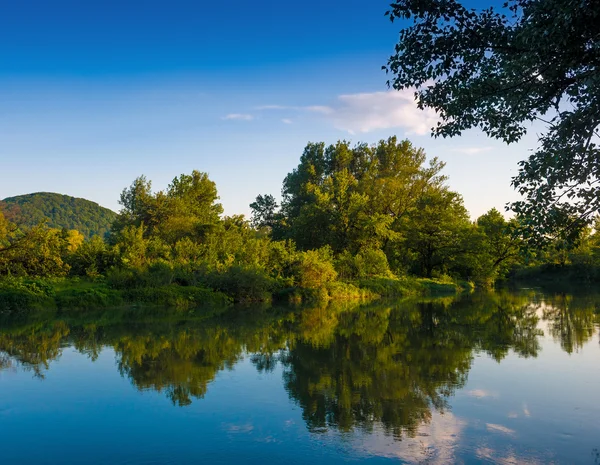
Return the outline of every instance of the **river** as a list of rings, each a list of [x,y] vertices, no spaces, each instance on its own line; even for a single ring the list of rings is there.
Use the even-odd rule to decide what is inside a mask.
[[[600,296],[587,293],[553,294],[530,288],[421,300],[380,301],[368,304],[317,305],[299,308],[262,306],[180,312],[163,309],[128,309],[12,316],[0,320],[0,462],[4,464],[178,464],[207,463],[330,464],[354,462],[381,463],[563,463],[600,464]]]

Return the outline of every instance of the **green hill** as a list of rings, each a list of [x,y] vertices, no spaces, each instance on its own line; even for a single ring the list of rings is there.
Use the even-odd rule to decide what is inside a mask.
[[[8,220],[22,227],[32,227],[46,220],[48,227],[74,229],[79,231],[87,238],[97,235],[104,236],[109,230],[112,223],[116,217],[116,213],[89,200],[53,193],[40,192],[12,197],[0,201],[0,209]]]

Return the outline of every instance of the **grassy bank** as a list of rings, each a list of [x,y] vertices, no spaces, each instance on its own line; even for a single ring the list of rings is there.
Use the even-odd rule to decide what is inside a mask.
[[[320,301],[337,301],[372,300],[382,297],[400,297],[453,294],[468,289],[468,284],[461,285],[455,282],[409,277],[401,278],[375,278],[363,279],[351,282],[331,281],[317,288],[287,287],[282,283],[274,283],[268,291],[262,288],[260,292],[254,294],[247,289],[244,293],[245,299],[240,299],[239,286],[220,286],[216,289],[195,285],[157,284],[117,286],[109,280],[91,280],[75,278],[47,279],[7,278],[0,281],[0,313],[12,313],[20,311],[51,309],[57,310],[76,309],[84,310],[130,306],[161,306],[187,310],[200,307],[226,306],[236,302],[245,302],[274,301],[293,303],[302,303]]]
[[[164,306],[182,309],[188,309],[204,306],[224,306],[232,303],[232,299],[221,292],[195,286],[179,286],[175,285],[143,288],[117,289],[110,287],[106,282],[75,279],[5,279],[0,282],[0,313],[11,313],[30,310],[40,310],[91,309],[130,306]]]

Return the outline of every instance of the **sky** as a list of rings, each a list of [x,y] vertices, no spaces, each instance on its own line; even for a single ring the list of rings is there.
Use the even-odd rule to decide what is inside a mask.
[[[226,214],[249,214],[249,204],[260,194],[280,195],[282,180],[296,166],[307,142],[345,140],[372,143],[396,134],[444,161],[450,187],[462,195],[473,219],[493,207],[503,211],[505,204],[518,198],[509,183],[518,170],[517,162],[527,157],[537,140],[533,131],[517,144],[507,146],[474,129],[454,139],[433,139],[429,131],[436,118],[431,112],[417,110],[410,92],[389,91],[383,66],[393,51],[401,25],[384,16],[390,0],[306,0],[299,2],[260,0],[202,1],[24,0],[0,3],[0,199],[33,192],[55,192],[86,198],[118,212],[118,194],[142,173],[152,181],[154,190],[164,189],[175,176],[197,170],[207,172],[216,185]]]

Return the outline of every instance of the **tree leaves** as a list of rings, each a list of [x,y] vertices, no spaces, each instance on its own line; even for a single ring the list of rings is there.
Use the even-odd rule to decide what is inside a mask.
[[[417,104],[422,108],[429,107],[437,110],[441,121],[432,131],[434,136],[450,137],[459,135],[466,129],[478,127],[490,136],[511,143],[518,141],[526,132],[530,121],[544,121],[548,130],[540,137],[538,149],[522,165],[512,184],[525,198],[511,205],[516,214],[528,217],[529,228],[523,233],[539,242],[558,235],[570,238],[600,210],[600,195],[596,185],[599,179],[598,129],[600,122],[600,75],[597,70],[600,59],[600,9],[594,0],[509,0],[498,10],[492,7],[470,11],[455,0],[400,0],[391,5],[390,18],[412,19],[412,24],[401,30],[398,43],[385,69],[394,76],[389,82],[394,89],[416,88]]]

